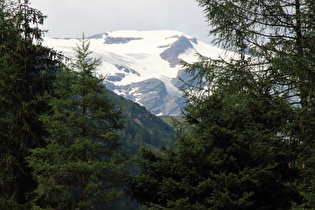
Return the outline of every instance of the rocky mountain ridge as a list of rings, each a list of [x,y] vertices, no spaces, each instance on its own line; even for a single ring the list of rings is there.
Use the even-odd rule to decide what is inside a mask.
[[[193,37],[188,36],[176,31],[115,31],[94,35],[89,37],[91,49],[94,53],[93,56],[102,60],[102,65],[97,73],[99,73],[106,76],[106,85],[108,89],[126,98],[134,101],[145,107],[152,113],[156,115],[169,115],[176,116],[182,114],[181,108],[186,104],[179,89],[179,82],[178,78],[183,74],[183,69],[180,63],[181,59],[187,62],[195,62],[198,58],[197,53],[210,57],[216,57],[225,51],[215,47],[204,43]],[[59,39],[46,38],[44,42],[46,46],[51,47],[71,58],[74,52],[73,49],[79,41],[78,39]]]

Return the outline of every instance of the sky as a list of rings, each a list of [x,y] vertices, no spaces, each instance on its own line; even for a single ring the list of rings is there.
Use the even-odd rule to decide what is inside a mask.
[[[195,0],[30,0],[31,6],[39,10],[43,13],[48,16],[42,29],[46,29],[49,31],[45,36],[56,38],[77,38],[81,37],[83,33],[88,36],[106,32],[121,30],[175,30],[197,38],[209,44],[212,42],[208,35],[210,28],[207,23],[202,9]]]

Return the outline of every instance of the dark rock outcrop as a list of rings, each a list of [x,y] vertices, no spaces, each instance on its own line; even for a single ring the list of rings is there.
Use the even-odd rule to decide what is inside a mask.
[[[144,106],[152,113],[156,115],[170,115],[174,116],[181,115],[182,113],[181,109],[184,105],[184,99],[181,97],[169,94],[164,83],[158,79],[153,78],[149,79],[139,82],[130,84],[123,86],[116,86],[111,83],[107,85],[107,88],[125,97],[126,98],[139,103]]]
[[[170,45],[169,48],[164,51],[160,54],[161,58],[169,62],[170,63],[170,67],[175,67],[178,63],[179,65],[180,60],[178,57],[179,55],[183,53],[187,50],[191,48],[193,48],[193,46],[190,41],[189,39],[184,36],[180,36],[177,41]],[[162,47],[166,47],[164,46],[159,46]]]

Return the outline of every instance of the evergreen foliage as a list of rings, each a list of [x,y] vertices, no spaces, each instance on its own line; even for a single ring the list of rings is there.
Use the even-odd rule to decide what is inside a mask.
[[[28,159],[29,164],[34,170],[33,174],[38,184],[35,194],[34,205],[38,207],[46,208],[69,209],[94,209],[97,207],[106,205],[109,201],[118,200],[120,195],[117,189],[123,185],[123,180],[126,175],[124,170],[125,159],[118,150],[119,147],[117,135],[113,132],[122,128],[123,123],[120,110],[117,110],[104,91],[103,77],[96,77],[95,71],[100,63],[99,60],[91,58],[91,53],[89,50],[89,42],[83,38],[81,41],[81,45],[77,45],[75,61],[71,63],[70,68],[64,68],[58,76],[58,80],[55,84],[55,94],[48,100],[51,107],[51,112],[40,117],[49,133],[49,137],[45,139],[48,144],[44,147],[33,149]]]
[[[189,130],[180,133],[176,149],[168,149],[158,152],[147,149],[140,150],[139,165],[143,173],[132,178],[129,185],[129,195],[144,204],[153,208],[196,209],[274,209],[303,208],[314,208],[314,157],[314,86],[315,82],[314,59],[314,1],[294,0],[256,0],[252,1],[238,0],[226,0],[218,1],[198,0],[197,2],[203,7],[211,29],[210,33],[216,37],[216,43],[235,52],[233,56],[226,58],[212,59],[200,56],[200,61],[193,64],[186,64],[187,73],[192,77],[191,81],[186,81],[184,92],[187,102],[185,119],[189,125]]]
[[[49,108],[43,97],[52,90],[52,86],[59,64],[59,56],[51,50],[41,46],[42,36],[43,31],[38,28],[43,22],[45,18],[41,12],[35,9],[31,8],[27,0],[23,1],[6,0],[0,2],[0,95],[0,195],[1,193],[0,204],[1,208],[8,209],[18,209],[27,206],[29,194],[37,185],[31,176],[31,171],[27,166],[25,158],[28,154],[29,149],[35,148],[43,145],[43,138],[46,134],[38,117],[40,115],[47,112]]]
[[[88,41],[83,38],[77,48],[75,61],[61,67],[60,56],[50,49],[41,46],[43,32],[39,27],[46,17],[39,11],[30,7],[28,0],[5,0],[0,2],[0,192],[0,209],[88,209],[126,207],[127,203],[112,203],[119,199],[126,179],[128,183],[126,191],[129,196],[150,209],[315,209],[314,137],[315,133],[315,81],[314,54],[315,2],[307,0],[220,0],[216,1],[196,0],[204,10],[216,43],[236,53],[230,57],[212,59],[201,56],[198,62],[191,64],[185,63],[186,72],[192,79],[184,82],[183,92],[187,102],[184,119],[175,126],[178,130],[175,146],[170,144],[169,139],[174,130],[140,107],[123,100],[107,90],[103,84],[105,78],[95,73],[100,61],[91,57]],[[126,159],[121,151],[127,151],[133,156],[141,145],[140,149],[137,161],[141,173],[129,177],[126,172]],[[122,121],[122,105],[126,122]]]
[[[296,171],[297,177],[286,184],[294,186],[298,185],[299,191],[304,197],[301,207],[311,208],[315,207],[313,202],[314,190],[313,192],[314,184],[313,179],[315,171],[313,170],[314,160],[313,156],[314,140],[314,97],[315,83],[314,52],[315,48],[314,41],[314,11],[315,4],[313,1],[301,0],[278,1],[274,0],[262,1],[264,0],[246,1],[239,0],[235,1],[210,1],[198,0],[199,4],[203,7],[210,24],[213,26],[211,33],[216,35],[218,42],[222,45],[241,52],[253,68],[268,75],[269,82],[278,89],[273,91],[274,95],[284,95],[292,105],[292,115],[295,115],[287,124],[286,141],[290,148],[290,152],[286,153],[291,155],[291,160],[287,162],[290,169]],[[250,61],[249,58],[255,58]]]
[[[130,100],[125,99],[121,96],[118,96],[112,92],[107,90],[105,90],[112,100],[117,106],[122,108],[123,115],[125,120],[124,129],[117,132],[121,140],[120,141],[122,145],[121,149],[126,152],[127,152],[130,157],[135,156],[138,152],[140,146],[149,146],[154,147],[169,146],[171,145],[171,141],[175,136],[175,132],[173,128],[151,113],[142,106]]]
[[[230,81],[230,68],[221,68],[220,75],[216,75],[217,81],[221,86],[216,86],[216,82],[212,82],[210,86],[214,87],[209,95],[205,94],[211,88],[203,89],[200,98],[196,92],[190,96],[190,90],[186,90],[188,101],[185,118],[190,127],[189,131],[178,133],[177,149],[168,149],[158,152],[143,148],[139,151],[140,155],[139,166],[142,171],[140,175],[133,177],[129,184],[129,195],[141,203],[155,208],[194,209],[255,209],[264,208],[269,209],[288,208],[292,199],[298,201],[299,196],[283,184],[283,180],[292,178],[293,174],[289,178],[285,166],[280,164],[288,158],[285,154],[287,149],[284,142],[285,136],[278,132],[285,129],[286,123],[290,118],[291,106],[283,97],[273,97],[270,93],[270,85],[262,82],[266,80],[252,81],[248,89],[249,83],[243,83],[243,87],[240,87],[241,83]],[[208,73],[205,78],[210,77],[220,67],[216,66],[212,70],[204,59],[201,63],[208,67],[201,70]],[[241,80],[249,80],[253,75],[248,72]],[[196,65],[200,67],[200,62],[189,66],[187,72],[194,69]],[[232,67],[237,70],[236,65]]]

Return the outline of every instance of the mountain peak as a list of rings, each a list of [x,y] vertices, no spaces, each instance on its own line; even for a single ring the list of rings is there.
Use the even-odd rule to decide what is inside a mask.
[[[206,44],[194,38],[177,31],[166,30],[146,31],[122,30],[124,31],[115,31],[97,34],[89,37],[90,41],[90,49],[94,52],[93,56],[102,60],[102,65],[99,69],[99,73],[107,76],[106,84],[108,88],[116,93],[133,100],[145,106],[148,110],[157,115],[179,115],[184,101],[181,96],[181,92],[177,87],[176,82],[183,69],[179,60],[183,60],[190,63],[198,60],[197,53],[210,57],[218,56],[223,51],[218,48]],[[73,48],[77,45],[78,39],[56,39],[46,38],[43,44],[63,52],[67,57],[73,57],[74,53]]]
[[[141,37],[154,38],[152,37],[159,38],[177,38],[185,34],[182,34],[184,33],[178,31],[172,30],[155,30],[147,31],[127,30],[116,30],[118,31],[113,31],[96,34],[88,37],[86,38],[91,39],[103,39],[107,37],[107,36],[112,37]]]

